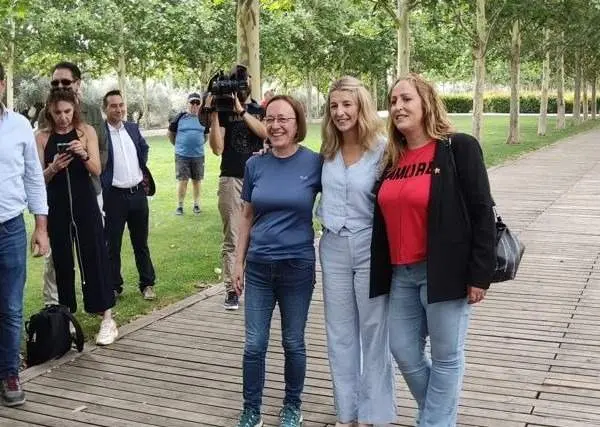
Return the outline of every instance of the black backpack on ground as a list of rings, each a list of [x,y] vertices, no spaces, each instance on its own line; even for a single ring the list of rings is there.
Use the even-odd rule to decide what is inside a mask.
[[[24,323],[27,335],[26,348],[26,358],[28,367],[43,363],[49,360],[61,357],[72,348],[74,342],[79,353],[83,350],[84,342],[84,336],[80,325],[70,311],[68,307],[61,305],[52,305],[44,308],[39,312],[31,316],[28,322]],[[75,337],[72,336],[69,325],[72,323],[75,330]]]

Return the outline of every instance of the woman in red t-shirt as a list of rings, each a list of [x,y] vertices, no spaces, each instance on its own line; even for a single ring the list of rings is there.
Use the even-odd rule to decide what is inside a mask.
[[[371,272],[371,297],[390,292],[389,328],[392,353],[418,406],[418,426],[423,427],[446,427],[455,425],[464,368],[464,344],[469,321],[470,305],[484,299],[494,267],[494,220],[488,178],[478,142],[468,135],[453,133],[443,104],[432,85],[413,73],[397,80],[389,92],[389,140],[384,159],[386,169],[378,188],[374,222]],[[425,352],[427,335],[431,344],[431,358]]]

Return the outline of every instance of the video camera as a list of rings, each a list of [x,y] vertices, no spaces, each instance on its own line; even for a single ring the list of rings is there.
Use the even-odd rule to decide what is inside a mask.
[[[237,94],[238,98],[243,103],[249,95],[250,91],[248,84],[248,75],[247,68],[242,65],[237,65],[228,77],[222,70],[218,71],[209,81],[208,86],[208,91],[213,96],[214,102],[212,107],[218,112],[232,112],[234,108],[234,100],[232,94]]]

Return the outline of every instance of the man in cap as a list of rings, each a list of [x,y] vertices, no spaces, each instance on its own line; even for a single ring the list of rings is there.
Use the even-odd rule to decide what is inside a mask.
[[[188,182],[191,178],[193,187],[193,212],[197,215],[201,212],[200,203],[201,182],[204,177],[205,155],[204,150],[205,136],[208,131],[200,122],[198,116],[201,107],[202,99],[200,93],[191,93],[188,97],[187,110],[177,116],[169,125],[168,134],[169,139],[175,147],[175,160],[176,178],[178,182],[178,204],[175,215],[183,215],[183,208]]]

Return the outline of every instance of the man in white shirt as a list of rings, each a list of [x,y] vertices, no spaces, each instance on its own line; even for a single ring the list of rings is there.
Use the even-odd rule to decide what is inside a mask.
[[[0,189],[0,267],[0,399],[5,406],[16,406],[25,403],[25,395],[19,382],[21,327],[23,320],[23,295],[25,286],[27,245],[24,219],[22,214],[26,207],[35,215],[35,224],[31,239],[31,249],[34,256],[46,255],[50,249],[47,232],[47,216],[48,210],[45,185],[32,128],[28,120],[19,114],[9,111],[0,102]],[[2,99],[5,91],[4,69],[0,63],[0,99]]]
[[[156,296],[154,289],[155,273],[151,259],[148,244],[149,209],[144,185],[144,176],[149,174],[146,165],[149,148],[136,123],[122,121],[125,106],[120,90],[108,91],[103,100],[103,107],[107,118],[105,123],[107,136],[108,156],[106,166],[101,175],[101,180],[104,200],[105,224],[108,246],[110,268],[109,277],[117,296],[123,291],[123,279],[121,275],[121,261],[120,256],[122,239],[125,223],[128,227],[139,276],[139,288],[145,300],[153,300]]]

